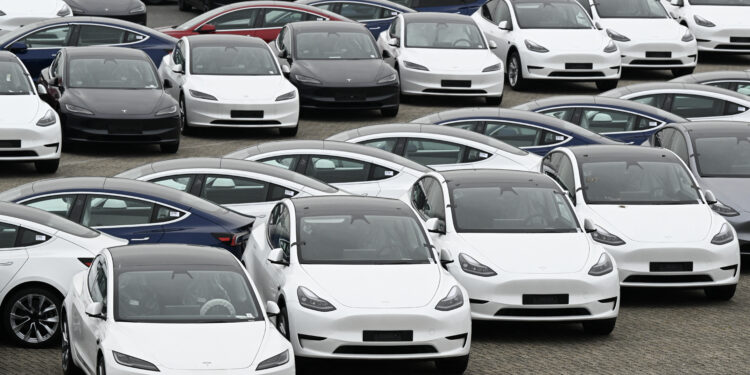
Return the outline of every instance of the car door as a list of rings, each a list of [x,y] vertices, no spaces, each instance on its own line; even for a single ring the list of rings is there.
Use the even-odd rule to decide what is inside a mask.
[[[255,264],[261,265],[256,275],[263,275],[261,283],[264,296],[267,301],[277,301],[278,297],[279,291],[284,284],[286,279],[284,273],[287,267],[283,265],[271,263],[267,258],[272,249],[281,248],[286,261],[289,262],[291,255],[291,214],[287,206],[283,203],[278,203],[271,211],[266,229],[267,235],[267,246],[265,251],[253,255],[257,257]]]
[[[0,221],[0,290],[4,290],[8,284],[22,267],[28,258],[27,248],[19,246],[18,241],[20,228],[10,223]]]
[[[163,222],[171,218],[171,210],[152,202],[132,197],[104,194],[89,194],[85,198],[80,220],[82,225],[97,229],[113,236],[129,240],[132,244],[155,243],[160,242],[164,234]],[[178,218],[182,215],[179,211],[175,211]]]
[[[321,20],[325,20],[327,18],[298,10],[290,9],[279,7],[263,8],[255,28],[248,34],[262,39],[267,42],[273,41],[278,35],[282,27],[289,23],[304,21]]]
[[[385,62],[389,64],[391,67],[395,67],[397,58],[400,54],[400,46],[403,42],[402,33],[402,26],[403,22],[402,18],[397,16],[392,22],[387,31],[379,36],[377,41],[378,47],[382,50],[382,54]],[[398,41],[397,46],[393,46],[388,43],[394,39]]]
[[[399,12],[372,4],[353,2],[341,2],[337,11],[338,14],[358,22],[365,24],[376,39],[381,32],[387,29],[390,25],[393,19]]]
[[[179,100],[181,89],[185,81],[185,76],[184,72],[187,72],[188,67],[188,63],[186,60],[185,48],[186,48],[184,40],[179,40],[176,45],[172,53],[164,57],[159,68],[159,72],[161,77],[164,82],[165,91],[176,100]],[[174,72],[173,67],[177,65],[182,65],[182,72]],[[165,83],[169,81],[169,86]]]
[[[90,369],[96,368],[97,362],[98,344],[104,333],[105,320],[99,317],[93,317],[86,314],[86,308],[89,304],[99,302],[104,304],[103,313],[107,317],[109,313],[107,304],[108,288],[108,274],[106,258],[102,253],[95,258],[90,267],[87,277],[85,291],[81,294],[80,319],[80,331],[78,347],[78,353]]]
[[[202,198],[238,212],[262,219],[266,218],[277,201],[286,198],[291,198],[299,194],[296,190],[256,179],[241,176],[208,174],[202,177],[200,193],[197,195]]]
[[[507,121],[490,120],[485,122],[484,130],[484,134],[519,148],[539,154],[543,155],[545,154],[569,139],[570,137],[558,132],[553,131],[545,128]]]
[[[372,164],[368,161],[361,159],[354,159],[340,156],[330,155],[314,154],[306,157],[302,163],[297,166],[297,172],[322,181],[342,189],[356,195],[369,196],[378,196],[380,193],[380,186],[378,182],[371,179],[370,175]]]
[[[18,39],[15,43],[24,43],[28,49],[25,52],[17,54],[27,68],[30,74],[36,81],[41,72],[41,70],[49,66],[61,48],[72,45],[73,26],[69,24],[63,24],[61,25],[56,25],[36,30]]]
[[[216,30],[215,33],[220,34],[252,35],[258,21],[258,16],[261,12],[260,8],[256,7],[247,7],[223,13],[205,23],[215,26]],[[196,30],[203,26],[202,24],[196,28]]]
[[[488,40],[495,42],[498,47],[492,51],[504,62],[507,62],[508,52],[512,42],[512,37],[513,23],[510,9],[505,0],[492,0],[482,6],[480,13],[481,17],[473,17],[477,23],[484,32]],[[500,26],[500,22],[505,22],[502,29]]]

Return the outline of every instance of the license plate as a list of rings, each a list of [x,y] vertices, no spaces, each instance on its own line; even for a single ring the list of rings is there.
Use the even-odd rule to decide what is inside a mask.
[[[693,269],[693,262],[650,262],[650,272],[691,272]]]
[[[569,294],[524,294],[522,299],[523,305],[552,305],[569,304]]]
[[[400,342],[413,341],[413,331],[407,330],[400,331],[363,331],[363,341],[368,342]]]

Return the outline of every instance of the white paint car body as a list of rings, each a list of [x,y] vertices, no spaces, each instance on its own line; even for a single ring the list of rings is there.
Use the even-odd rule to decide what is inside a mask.
[[[750,53],[750,26],[747,21],[750,16],[750,6],[747,2],[728,0],[719,5],[705,5],[706,1],[686,0],[660,0],[665,7],[674,14],[679,22],[688,27],[697,39],[699,51],[711,51],[737,53]]]
[[[447,265],[447,269],[468,291],[472,308],[472,317],[477,320],[532,321],[561,321],[584,322],[584,328],[592,333],[607,334],[614,328],[619,309],[620,286],[616,266],[605,250],[584,231],[585,223],[574,214],[571,202],[552,179],[538,173],[528,172],[487,170],[431,172],[420,179],[402,199],[414,209],[430,231],[430,237],[438,249],[449,252],[454,262]]]
[[[36,22],[59,17],[68,17],[74,15],[71,9],[64,0],[39,0],[27,1],[11,0],[9,1],[3,1],[0,5],[0,30],[12,30]]]
[[[486,97],[488,102],[499,105],[502,99],[504,83],[504,73],[503,62],[490,51],[495,45],[489,42],[473,20],[468,16],[440,13],[411,13],[397,15],[390,29],[381,33],[377,42],[379,48],[391,57],[385,58],[399,73],[402,94],[419,95],[441,95]],[[412,24],[430,25],[434,24],[449,25],[464,32],[468,30],[476,30],[476,45],[471,45],[469,39],[456,40],[451,46],[439,47],[428,47],[432,41],[424,40],[416,45],[409,43],[417,32],[409,29]],[[431,27],[432,34],[438,36],[437,27]]]

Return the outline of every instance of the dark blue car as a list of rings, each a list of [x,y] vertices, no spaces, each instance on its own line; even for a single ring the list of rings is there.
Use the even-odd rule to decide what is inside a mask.
[[[93,46],[100,45],[128,47],[142,50],[147,53],[158,67],[163,57],[172,51],[178,39],[147,27],[126,21],[101,17],[62,17],[27,25],[18,29],[0,35],[0,49],[8,50],[16,54],[25,65],[34,79],[39,77],[42,69],[49,67],[59,50],[64,47],[73,46]]]
[[[456,13],[466,15],[471,15],[483,5],[488,0],[392,0],[395,2],[402,5],[416,10],[420,12],[431,12]]]
[[[223,247],[239,257],[243,251],[253,223],[254,218],[231,211],[185,192],[147,182],[116,178],[92,177],[68,178],[44,180],[23,185],[0,194],[0,200],[23,204],[51,212],[88,227],[93,228],[114,236],[129,240],[131,244],[158,243],[177,243]]]
[[[549,116],[528,111],[500,108],[479,107],[451,110],[437,113],[412,121],[414,123],[442,125],[460,128],[487,135],[514,146],[540,155],[544,155],[555,148],[581,145],[598,144],[621,144],[621,143],[597,134],[568,122]]]
[[[389,28],[394,18],[399,14],[416,12],[415,10],[391,1],[385,0],[300,0],[296,2],[317,7],[335,13],[364,24],[372,33],[377,40],[379,34]]]

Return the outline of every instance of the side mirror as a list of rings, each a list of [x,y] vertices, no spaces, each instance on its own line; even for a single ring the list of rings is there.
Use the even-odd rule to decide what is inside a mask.
[[[387,58],[391,58],[392,56],[387,50],[383,50],[382,52],[382,56],[384,59]]]
[[[705,190],[704,195],[705,195],[706,203],[710,205],[714,205],[714,204],[718,203],[718,201],[714,194],[711,190]]]
[[[392,38],[387,41],[387,43],[388,45],[394,47],[399,47],[400,45],[400,43],[399,38]]]
[[[90,304],[86,307],[85,312],[87,316],[95,318],[104,320],[106,318],[103,312],[104,308],[104,304],[101,302],[95,302]]]
[[[488,43],[489,48],[492,49],[497,49],[498,47],[498,46],[495,41],[491,40]]]
[[[274,302],[269,300],[266,304],[266,312],[269,317],[271,317],[276,316],[280,314],[280,309],[278,305]]]
[[[283,59],[287,58],[287,51],[285,50],[280,50],[277,55],[278,57]]]
[[[595,26],[597,30],[603,30],[603,28],[599,22],[598,21],[594,23],[594,27]]]
[[[38,94],[41,95],[47,95],[48,93],[46,89],[42,84],[38,84],[37,86]]]
[[[673,19],[678,19],[678,17],[676,13],[672,11],[669,11],[669,16]]]
[[[183,64],[176,64],[171,67],[171,68],[174,73],[183,74],[184,74]]]
[[[270,263],[284,266],[288,266],[289,262],[285,259],[283,250],[280,248],[274,248],[269,254],[267,259]]]
[[[498,27],[498,29],[509,31],[512,30],[512,27],[510,23],[506,20],[499,22]]]
[[[672,6],[679,7],[683,7],[684,5],[684,0],[671,0],[670,3]]]
[[[440,254],[440,261],[443,266],[454,262],[454,261],[450,253],[445,249],[441,249]]]
[[[169,89],[173,88],[173,86],[170,80],[165,79],[163,83],[163,85],[165,89]]]
[[[431,218],[427,220],[426,225],[428,232],[441,234],[445,234],[446,232],[446,225],[444,220],[436,218]]]
[[[210,24],[206,24],[202,26],[196,31],[200,34],[209,34],[214,33],[216,32],[216,28],[215,25]]]
[[[596,226],[590,219],[585,219],[584,222],[584,231],[587,233],[592,233],[597,231]]]
[[[22,42],[15,42],[9,47],[9,51],[15,54],[24,54],[28,51],[28,47],[26,43]]]
[[[282,65],[281,69],[283,74],[285,75],[289,75],[291,71],[290,72],[290,67],[287,65]]]

